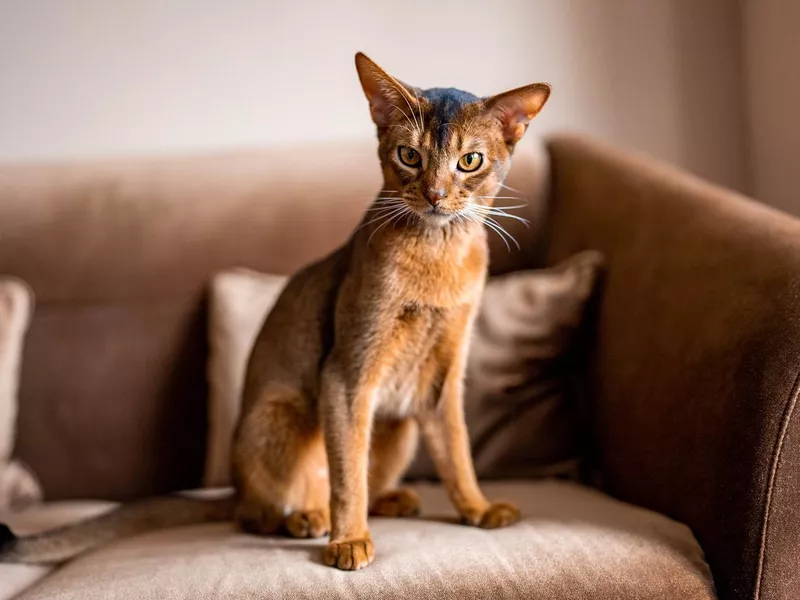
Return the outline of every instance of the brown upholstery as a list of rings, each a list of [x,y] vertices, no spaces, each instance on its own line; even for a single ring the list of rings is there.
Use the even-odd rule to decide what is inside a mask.
[[[206,413],[204,296],[209,274],[237,264],[268,272],[287,273],[343,242],[379,183],[373,142],[192,158],[118,161],[56,166],[10,166],[0,168],[0,272],[28,280],[39,300],[24,355],[17,454],[41,477],[47,498],[90,497],[120,499],[197,485],[201,480]],[[800,598],[800,412],[795,409],[800,358],[800,225],[796,220],[647,159],[630,157],[580,139],[558,138],[551,141],[553,196],[548,231],[550,263],[586,247],[603,251],[609,265],[589,365],[590,415],[598,468],[608,490],[623,499],[661,512],[691,526],[706,553],[722,600]],[[534,265],[540,257],[544,204],[528,206],[535,227],[515,230],[524,250],[509,254],[495,237],[493,271],[502,272]],[[534,172],[524,155],[517,159],[509,185],[524,190],[534,190]]]
[[[374,141],[173,159],[118,160],[50,166],[8,166],[0,168],[0,273],[15,275],[29,282],[37,295],[37,308],[25,348],[21,389],[17,453],[40,477],[48,499],[79,497],[122,499],[199,485],[203,466],[206,419],[206,343],[204,298],[210,274],[229,266],[246,266],[266,272],[287,274],[344,242],[381,184]],[[498,273],[526,266],[542,236],[528,236],[521,227],[514,230],[524,249],[510,253],[496,238],[493,267]],[[524,191],[536,187],[530,153],[521,152],[508,184]],[[540,224],[540,204],[531,203],[527,215]]]
[[[796,409],[800,368],[800,221],[645,158],[630,157],[584,140],[559,138],[550,143],[554,197],[550,258],[553,262],[583,248],[594,248],[607,255],[608,269],[591,359],[592,425],[598,443],[599,461],[609,492],[629,501],[655,509],[690,525],[705,550],[721,598],[800,599],[800,410]]]

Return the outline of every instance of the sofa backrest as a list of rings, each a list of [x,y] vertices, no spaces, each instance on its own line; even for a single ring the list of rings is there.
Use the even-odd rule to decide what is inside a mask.
[[[24,351],[16,452],[40,478],[48,499],[80,497],[124,499],[199,486],[203,467],[207,418],[205,299],[210,274],[230,266],[245,266],[267,272],[287,274],[343,244],[380,186],[380,174],[373,140],[191,157],[101,161],[50,165],[10,165],[0,167],[0,274],[18,275],[33,287],[38,301]],[[524,148],[518,155],[508,185],[521,191],[502,194],[530,199],[528,208],[516,212],[534,220],[531,233],[511,222],[510,229],[523,247],[510,253],[495,235],[492,242],[493,271],[502,272],[533,265],[541,237],[538,232],[545,204],[537,197],[545,164]]]

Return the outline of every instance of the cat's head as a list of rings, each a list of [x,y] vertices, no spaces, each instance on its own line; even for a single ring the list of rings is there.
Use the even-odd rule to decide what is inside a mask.
[[[530,122],[544,105],[550,95],[550,86],[545,83],[536,83],[487,98],[479,98],[467,92],[451,88],[418,89],[401,82],[388,74],[364,54],[357,53],[356,66],[362,86],[369,102],[372,118],[377,127],[379,142],[379,153],[387,191],[383,195],[404,206],[428,223],[444,224],[458,218],[480,215],[480,206],[490,205],[507,173],[514,147],[524,134]]]

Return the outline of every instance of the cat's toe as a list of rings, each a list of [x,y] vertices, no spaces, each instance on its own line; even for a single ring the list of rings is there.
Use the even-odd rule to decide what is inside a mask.
[[[370,514],[374,516],[395,517],[411,517],[419,515],[420,511],[420,500],[418,496],[414,491],[407,488],[401,488],[383,494],[375,500],[370,510]]]
[[[284,522],[284,526],[289,535],[296,538],[316,538],[324,536],[328,533],[329,525],[328,518],[324,511],[320,510],[311,510],[307,511],[297,511],[290,514]]]
[[[374,546],[371,539],[368,535],[367,537],[338,541],[333,541],[326,546],[323,552],[323,560],[325,564],[343,570],[358,570],[367,566],[374,560]]]
[[[520,510],[512,504],[499,502],[491,504],[489,508],[483,515],[478,525],[480,528],[489,529],[501,528],[517,522],[520,518]]]

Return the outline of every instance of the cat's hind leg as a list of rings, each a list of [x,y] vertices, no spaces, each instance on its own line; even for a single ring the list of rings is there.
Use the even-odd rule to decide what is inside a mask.
[[[402,517],[417,516],[420,510],[420,502],[416,493],[407,488],[399,487],[400,481],[408,466],[413,459],[417,448],[418,432],[417,424],[412,418],[393,421],[377,420],[374,425],[371,442],[369,476],[370,514],[375,516]]]
[[[236,511],[236,520],[245,531],[260,534],[284,533],[297,538],[319,537],[328,533],[330,520],[329,513],[330,486],[322,431],[317,418],[308,401],[300,394],[284,388],[269,388],[264,391],[242,419],[234,446],[234,471],[239,500]]]

